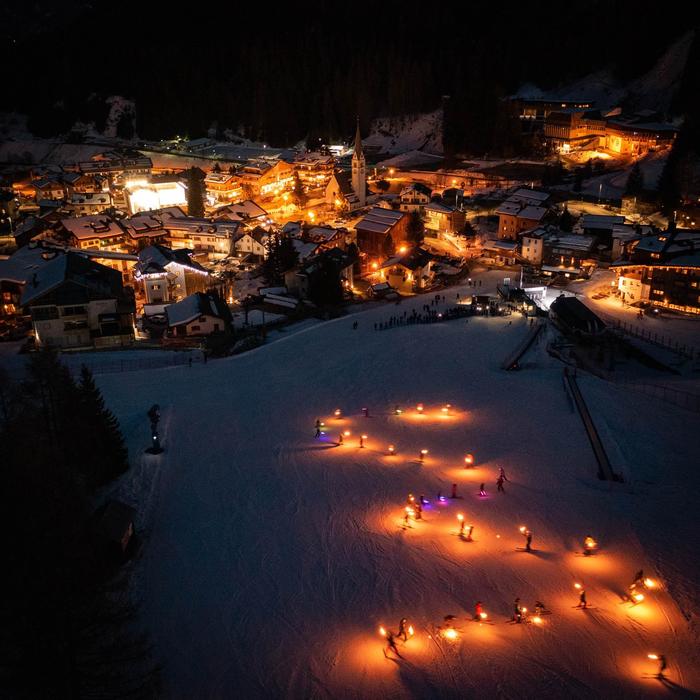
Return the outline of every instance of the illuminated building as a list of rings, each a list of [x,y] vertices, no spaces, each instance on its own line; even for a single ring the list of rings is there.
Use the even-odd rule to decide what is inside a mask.
[[[249,223],[253,222],[264,223],[268,223],[269,217],[268,212],[252,200],[247,200],[240,202],[232,203],[228,205],[217,208],[212,213],[213,220],[223,220]]]
[[[335,159],[330,155],[326,155],[319,153],[305,153],[299,155],[295,160],[293,166],[304,188],[309,190],[321,188],[325,188],[329,181],[335,169]]]
[[[605,145],[606,123],[604,118],[598,110],[582,110],[574,108],[573,109],[552,111],[547,116],[544,123],[544,134],[546,145],[552,149],[567,152],[574,149],[587,148],[595,149]]]
[[[425,217],[425,229],[446,233],[458,233],[462,231],[466,220],[465,213],[458,208],[438,202],[431,202],[424,207]]]
[[[420,211],[431,202],[432,189],[420,182],[415,182],[403,188],[399,196],[399,210],[406,212]]]
[[[118,222],[105,215],[91,215],[75,218],[67,218],[60,221],[57,231],[68,239],[69,245],[81,249],[117,251],[125,251],[125,232]]]
[[[145,248],[138,253],[139,260],[135,267],[134,274],[135,279],[143,285],[146,304],[160,304],[179,300],[197,291],[205,291],[210,284],[209,273],[198,263],[191,258],[191,252],[187,250],[172,250],[162,245],[153,245]]]
[[[616,273],[616,287],[622,301],[631,304],[641,301],[647,301],[652,305],[700,315],[700,232],[672,228],[659,234],[643,237],[632,247],[629,260],[619,260],[610,266]]]
[[[673,229],[658,234],[641,238],[633,248],[628,261],[617,261],[610,266],[617,273],[616,286],[622,300],[627,303],[646,301],[655,306],[693,314],[700,314],[700,233],[694,231]]]
[[[251,196],[259,196],[263,198],[272,198],[292,189],[294,184],[294,167],[283,160],[279,160],[274,163],[261,159],[259,160],[251,160],[238,171],[242,188]]]
[[[209,172],[206,176],[204,181],[206,188],[209,200],[215,203],[224,204],[239,200],[243,197],[243,190],[240,179],[237,175],[229,173],[223,173]]]
[[[411,292],[420,290],[430,285],[434,276],[432,265],[433,256],[423,249],[417,248],[405,254],[395,256],[388,259],[379,266],[376,271],[369,274],[373,284],[385,282],[400,292]]]
[[[58,347],[109,346],[130,345],[134,339],[133,315],[134,311],[134,299],[124,290],[121,276],[118,272],[76,253],[68,252],[55,258],[35,272],[27,282],[22,293],[21,304],[30,311],[37,345],[51,344]]]
[[[351,178],[351,174],[345,171],[336,171],[331,176],[326,187],[326,203],[340,211],[355,211],[361,207],[360,201],[353,188]]]
[[[357,244],[360,250],[365,256],[378,257],[383,260],[386,256],[384,252],[387,237],[390,237],[394,247],[398,248],[401,244],[406,242],[410,218],[408,214],[379,207],[373,207],[355,226]]]
[[[178,302],[168,305],[165,310],[169,329],[169,333],[177,337],[190,336],[203,336],[223,331],[229,326],[231,315],[224,303],[218,296],[201,292],[196,292]]]
[[[499,206],[495,213],[499,216],[498,238],[517,241],[520,233],[540,225],[548,210],[545,204],[549,198],[548,194],[533,190],[519,189]]]
[[[638,156],[663,147],[669,147],[673,144],[678,130],[671,125],[659,122],[646,122],[634,119],[628,120],[612,120],[607,123],[605,142],[606,148],[614,153]]]
[[[181,182],[148,182],[144,180],[129,181],[124,189],[128,209],[131,214],[147,211],[151,211],[171,206],[182,207],[187,205],[186,186]]]

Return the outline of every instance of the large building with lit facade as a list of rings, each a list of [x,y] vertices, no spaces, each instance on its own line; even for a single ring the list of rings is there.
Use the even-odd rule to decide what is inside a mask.
[[[251,160],[238,171],[241,185],[247,196],[266,198],[272,198],[292,189],[294,184],[294,167],[285,161],[279,160],[273,163],[268,160]]]
[[[129,183],[124,190],[128,209],[131,214],[147,211],[151,211],[173,206],[178,207],[187,207],[187,189],[184,183],[179,181],[167,182],[150,182],[142,180]]]
[[[639,240],[630,255],[630,260],[614,262],[611,267],[616,273],[616,286],[622,300],[627,303],[647,302],[654,306],[692,314],[700,314],[700,232],[678,229],[672,229],[655,235],[646,236]]]

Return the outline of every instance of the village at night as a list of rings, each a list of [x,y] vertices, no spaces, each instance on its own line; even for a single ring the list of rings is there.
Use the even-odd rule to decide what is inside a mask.
[[[341,4],[320,0],[283,6],[11,1],[0,7],[0,508],[5,546],[0,605],[0,697],[10,700],[155,698],[381,700],[697,698],[700,694],[700,14],[691,3],[597,0],[582,6],[552,2],[429,6],[415,1]]]

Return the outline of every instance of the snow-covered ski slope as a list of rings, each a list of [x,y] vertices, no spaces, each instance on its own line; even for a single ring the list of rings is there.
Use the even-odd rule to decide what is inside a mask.
[[[700,664],[695,607],[698,603],[698,417],[586,377],[579,380],[613,465],[629,479],[625,486],[600,482],[585,431],[565,392],[561,366],[544,352],[546,337],[527,354],[519,372],[503,372],[499,365],[527,331],[521,318],[484,318],[374,332],[372,324],[430,301],[420,297],[306,329],[239,357],[186,367],[97,377],[127,434],[134,464],[122,487],[124,496],[140,490],[143,548],[137,579],[145,619],[164,669],[168,698],[594,698],[692,696],[700,691]],[[378,625],[395,630],[402,615],[416,627],[416,637],[398,647],[404,660],[386,660]],[[662,584],[634,609],[620,599],[639,567]],[[162,406],[164,455],[140,457],[150,440],[145,413],[153,402]],[[516,595],[531,610],[538,599],[554,612],[540,624],[508,624]],[[407,493],[431,499],[422,521],[401,528]],[[457,615],[458,640],[446,641],[435,629],[447,614]],[[666,681],[657,680],[649,652],[665,653],[669,662]],[[475,526],[473,543],[459,540],[457,514]],[[591,558],[579,555],[588,533],[600,542],[600,552]],[[494,624],[467,622],[478,599]],[[534,531],[533,553],[522,552],[521,524]],[[591,609],[578,611],[575,581],[584,584]],[[453,482],[463,498],[436,506],[437,491],[449,496]],[[323,440],[313,439],[315,419],[324,420],[330,434]],[[499,466],[509,475],[505,494],[495,492]],[[474,454],[476,468],[463,469],[465,453]],[[339,432],[352,431],[340,448],[333,445]],[[422,466],[417,459],[421,449],[429,450]],[[385,454],[389,442],[396,446],[396,456]],[[489,496],[477,496],[483,481]]]

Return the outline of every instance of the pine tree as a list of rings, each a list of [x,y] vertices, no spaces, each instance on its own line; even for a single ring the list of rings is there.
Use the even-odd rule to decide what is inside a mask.
[[[394,255],[395,251],[395,247],[393,239],[390,233],[388,233],[385,238],[383,242],[382,248],[384,255],[388,258]]]
[[[267,256],[261,267],[263,275],[269,284],[282,284],[284,281],[284,273],[296,266],[298,259],[298,254],[294,246],[293,240],[287,237],[283,237],[278,233],[274,233],[269,236],[266,246],[267,250]]]
[[[204,216],[205,208],[204,209],[205,191],[204,180],[205,174],[201,169],[194,167],[187,170],[187,193],[188,215],[194,217],[200,218]]]
[[[424,236],[424,221],[420,211],[415,211],[410,214],[407,233],[408,240],[415,245],[419,245],[422,243]]]
[[[575,220],[574,216],[569,212],[567,204],[565,205],[562,213],[559,220],[559,227],[562,231],[566,232],[570,232],[572,231]]]
[[[295,203],[301,210],[306,204],[307,200],[307,196],[304,190],[303,184],[297,171],[296,173],[295,171],[294,176],[293,192],[292,195]]]
[[[101,393],[96,385],[91,371],[84,364],[81,369],[80,380],[78,387],[78,410],[87,447],[83,466],[85,482],[91,490],[108,483],[128,469],[128,454],[117,419],[106,407]]]
[[[631,169],[626,183],[625,194],[627,195],[636,197],[642,194],[644,190],[644,180],[642,171],[638,162],[636,162]]]

